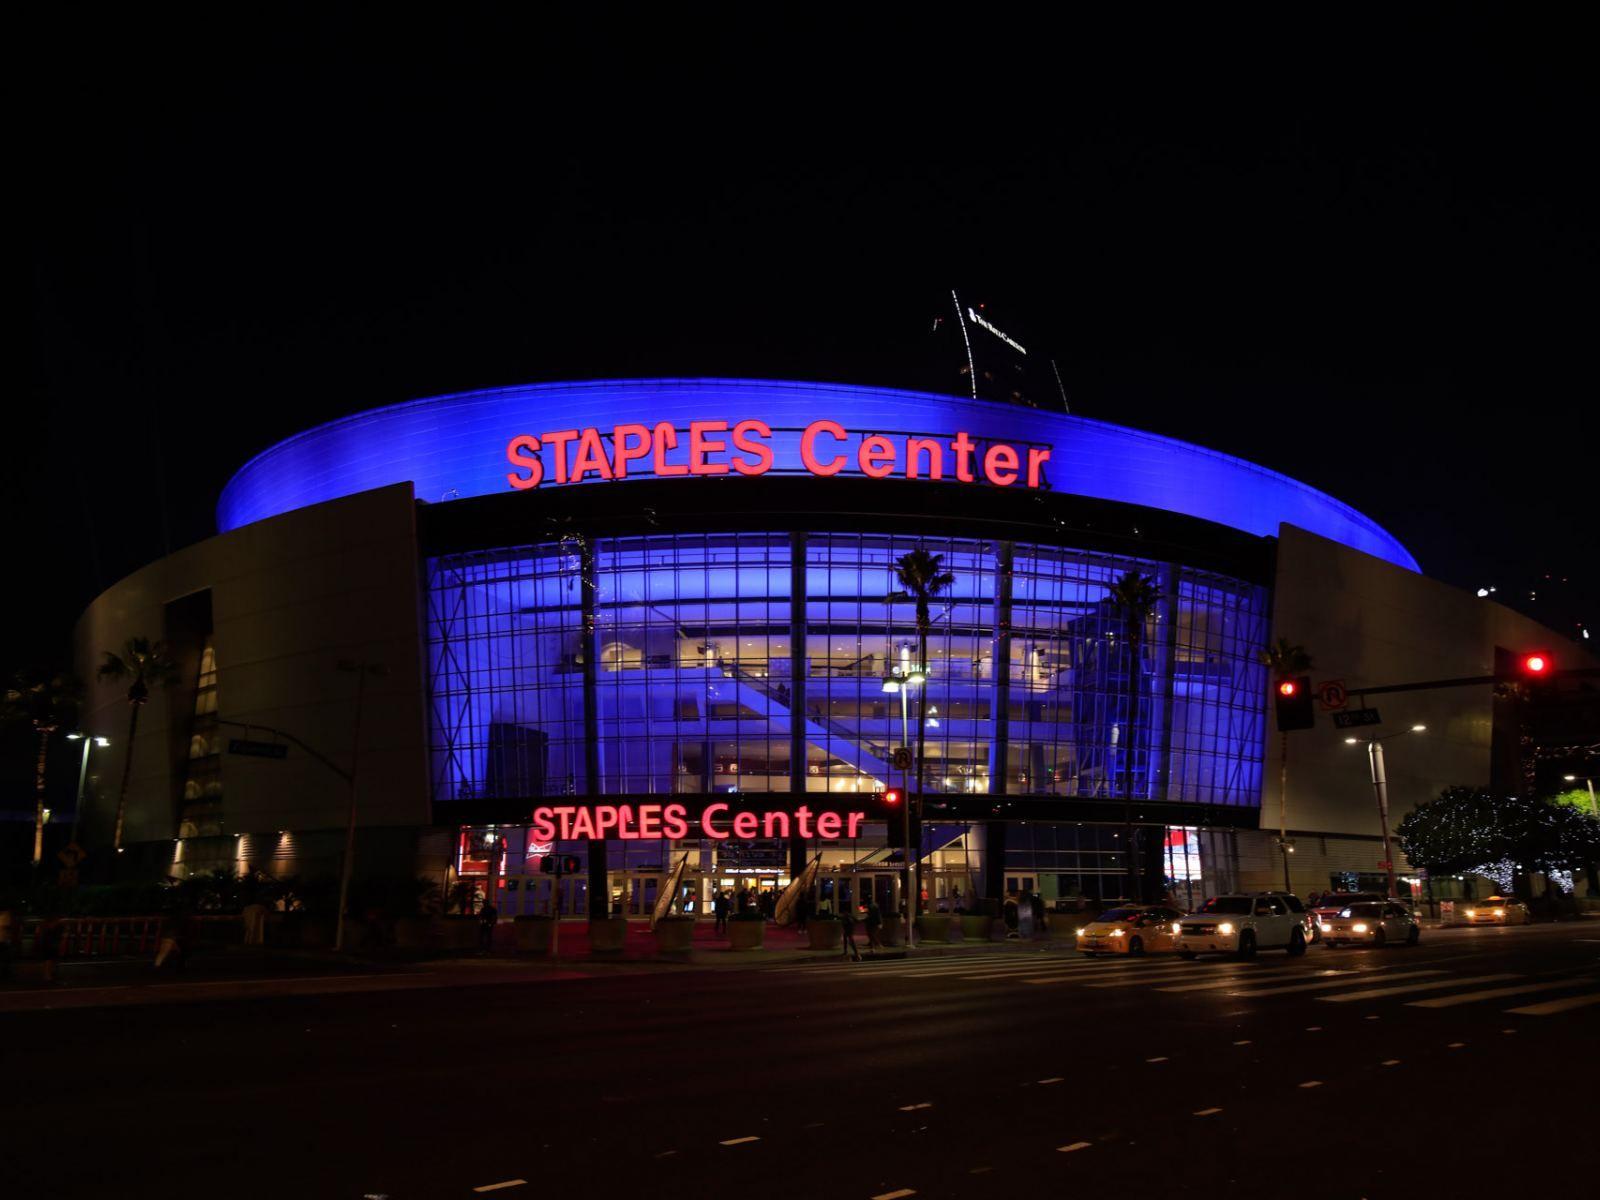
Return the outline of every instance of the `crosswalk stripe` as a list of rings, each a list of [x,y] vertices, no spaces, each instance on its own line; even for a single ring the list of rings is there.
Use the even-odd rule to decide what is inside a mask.
[[[1305,984],[1254,989],[1246,991],[1235,991],[1226,993],[1230,996],[1251,997],[1272,996],[1338,987],[1346,987],[1356,981],[1346,977]],[[1410,972],[1385,977],[1389,979],[1406,979],[1443,974],[1438,970],[1427,970]]]
[[[1584,978],[1519,985],[1407,1002],[1407,1007],[1442,1008],[1493,999],[1592,984],[1596,982],[1591,978]]]
[[[1154,989],[1163,992],[1181,993],[1202,990],[1212,990],[1236,986],[1254,979],[1265,980],[1307,976],[1305,968],[1286,968],[1260,972],[1254,975],[1244,974],[1231,975],[1225,978],[1201,983],[1192,983],[1173,986],[1164,986]],[[1327,970],[1314,972],[1318,978],[1325,978],[1358,974],[1355,970]]]
[[[1091,982],[1084,985],[1090,988],[1099,989],[1167,984],[1193,977],[1193,968],[1181,968],[1178,970],[1138,976],[1129,976],[1102,982]],[[1236,985],[1254,977],[1249,975],[1236,975],[1229,982]]]
[[[1084,968],[1071,963],[1063,964],[1042,963],[1027,967],[1009,968],[988,972],[979,977],[986,977],[998,974],[1018,974],[1036,972],[1042,969],[1050,969],[1078,975],[1084,978],[1120,978],[1130,976],[1151,977],[1178,974],[1191,973],[1197,968],[1182,965],[1164,966],[1136,962],[1124,965]]]
[[[1317,997],[1319,1001],[1342,1002],[1379,998],[1419,991],[1438,990],[1480,983],[1496,982],[1524,977],[1515,973],[1500,973],[1488,975],[1438,981],[1394,987],[1373,988],[1338,995]],[[1393,976],[1389,978],[1401,978],[1401,976]]]
[[[1539,1016],[1550,1015],[1583,1007],[1600,1004],[1600,992],[1596,992],[1507,1010],[1508,1012],[1520,1015]]]
[[[923,963],[901,969],[897,973],[914,977],[957,974],[973,971],[975,966],[981,967],[986,977],[1046,970],[1052,970],[1095,974],[1143,968],[1143,964],[1095,965],[1069,960],[1045,960],[1031,963],[993,964],[951,963],[938,965]]]

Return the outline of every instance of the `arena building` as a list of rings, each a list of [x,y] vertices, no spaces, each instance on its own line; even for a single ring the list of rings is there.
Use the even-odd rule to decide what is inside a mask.
[[[1283,636],[1316,656],[1316,681],[1362,686],[1493,673],[1496,650],[1550,644],[1554,635],[1506,608],[1427,578],[1397,539],[1345,503],[1276,472],[1160,435],[1012,403],[862,387],[770,381],[665,379],[524,386],[420,400],[335,420],[268,449],[238,471],[219,500],[218,535],[146,566],[96,599],[76,628],[80,672],[136,634],[164,640],[180,663],[181,684],[152,696],[138,727],[119,870],[170,876],[223,867],[307,876],[336,873],[353,804],[358,869],[480,879],[510,913],[561,910],[650,915],[659,901],[702,912],[714,887],[782,888],[802,876],[823,902],[870,895],[898,907],[902,812],[884,793],[899,788],[919,816],[911,838],[929,907],[1036,892],[1051,906],[1169,891],[1183,904],[1224,888],[1281,886],[1280,798],[1296,891],[1382,882],[1380,829],[1365,754],[1327,720],[1291,736],[1285,795],[1261,649]],[[1427,729],[1388,744],[1391,821],[1447,784],[1488,784],[1505,774],[1507,729],[1488,686],[1386,697],[1377,733]],[[115,743],[98,759],[84,821],[90,848],[110,846],[128,707],[116,685],[94,685],[87,727]],[[897,564],[917,550],[940,557],[924,630]],[[558,883],[537,866],[545,855],[578,856],[584,869]],[[1118,602],[1117,585],[1132,573],[1151,582],[1148,603]]]

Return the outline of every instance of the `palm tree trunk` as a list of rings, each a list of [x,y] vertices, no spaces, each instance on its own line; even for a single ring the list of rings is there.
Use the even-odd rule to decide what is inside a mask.
[[[1146,886],[1138,833],[1133,823],[1131,810],[1133,757],[1137,746],[1137,714],[1139,683],[1139,650],[1137,638],[1131,638],[1127,689],[1129,708],[1123,731],[1122,768],[1126,834],[1128,838],[1131,869],[1133,877],[1133,898],[1140,903],[1145,902]]]
[[[42,860],[46,799],[45,783],[49,733],[50,729],[41,727],[37,730],[39,738],[35,778],[36,799],[35,830],[32,862],[36,868]]]
[[[127,744],[115,818],[113,841],[113,851],[120,850],[124,826],[127,794],[131,777],[131,769],[135,744],[134,739],[136,732],[141,704],[131,704]]]

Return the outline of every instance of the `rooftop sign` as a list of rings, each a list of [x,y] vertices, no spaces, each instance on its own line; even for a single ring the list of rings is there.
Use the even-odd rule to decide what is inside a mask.
[[[546,483],[565,484],[596,480],[621,480],[633,475],[675,476],[762,475],[774,469],[776,442],[794,443],[786,458],[797,456],[804,473],[827,477],[843,472],[877,478],[899,477],[1037,489],[1046,484],[1044,469],[1052,454],[1050,447],[977,439],[961,430],[952,437],[852,432],[833,420],[815,420],[802,429],[776,430],[760,419],[689,421],[686,428],[669,423],[613,425],[608,431],[596,427],[517,435],[508,441],[504,455],[513,469],[505,476],[511,488],[525,491]]]

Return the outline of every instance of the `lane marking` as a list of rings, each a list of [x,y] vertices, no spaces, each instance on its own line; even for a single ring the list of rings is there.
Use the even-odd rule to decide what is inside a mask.
[[[761,1139],[757,1136],[745,1136],[742,1137],[724,1140],[718,1143],[723,1146],[733,1146],[743,1144],[756,1142]]]
[[[1453,1049],[1465,1047],[1465,1043],[1459,1042],[1456,1042],[1448,1044],[1447,1048]]]
[[[1251,1039],[1243,1039],[1241,1040],[1237,1040],[1233,1042],[1233,1046],[1243,1046],[1252,1044]]]
[[[1517,1030],[1510,1028],[1505,1028],[1507,1029],[1502,1029],[1502,1033],[1508,1035],[1515,1034]]]
[[[1592,993],[1579,996],[1506,1010],[1513,1014],[1538,1016],[1551,1015],[1579,1008],[1600,1004],[1600,993]]]
[[[1381,1065],[1385,1067],[1388,1067],[1400,1064],[1401,1060],[1395,1059],[1385,1060]]]
[[[663,1158],[675,1155],[679,1152],[675,1150],[669,1150],[657,1153],[654,1157],[658,1158]]]
[[[1298,1087],[1302,1089],[1307,1089],[1316,1088],[1322,1086],[1321,1081],[1315,1080],[1300,1083]]]
[[[872,1197],[871,1200],[903,1200],[903,1198],[916,1195],[915,1189],[903,1188],[894,1191],[879,1194]]]
[[[1081,1141],[1064,1146],[1058,1147],[1058,1152],[1066,1153],[1079,1151],[1086,1148],[1090,1148],[1092,1144],[1088,1142]]]
[[[1219,980],[1176,986],[1165,986],[1154,989],[1163,992],[1179,993],[1204,990],[1214,990],[1237,986],[1251,982],[1251,976],[1242,972]],[[1276,979],[1311,976],[1324,979],[1357,974],[1355,970],[1329,970],[1312,973],[1301,969],[1292,968],[1258,972],[1254,979]]]
[[[1064,1077],[1050,1077],[1052,1078],[1043,1079],[1036,1081],[1041,1085],[1048,1085],[1062,1082]]]
[[[1594,983],[1592,979],[1530,984],[1499,988],[1454,995],[1407,1002],[1408,1007],[1443,1008],[1509,996],[1580,986]]]
[[[1322,1026],[1311,1026],[1306,1028],[1306,1032],[1315,1032],[1322,1031]]]
[[[1195,1111],[1192,1115],[1198,1117],[1213,1115],[1224,1111],[1219,1107],[1211,1107],[1204,1109]]]
[[[475,1193],[485,1193],[518,1186],[523,1186],[527,1184],[526,1179],[513,1179],[472,1188]]]
[[[1319,996],[1317,1000],[1327,1002],[1347,1002],[1385,997],[1421,991],[1429,991],[1511,979],[1522,978],[1518,973],[1501,973],[1490,975],[1435,981],[1427,983],[1369,989],[1333,996]]]
[[[1161,1056],[1159,1057],[1146,1058],[1145,1062],[1151,1064],[1162,1063],[1170,1060],[1165,1056]]]
[[[1341,978],[1313,983],[1230,992],[1226,995],[1244,998],[1272,996],[1349,986],[1359,981],[1346,978]],[[1387,977],[1392,979],[1439,975],[1445,973],[1437,970],[1427,970]]]
[[[934,1105],[930,1102],[922,1102],[904,1106],[900,1106],[899,1111],[908,1112],[931,1108]]]

